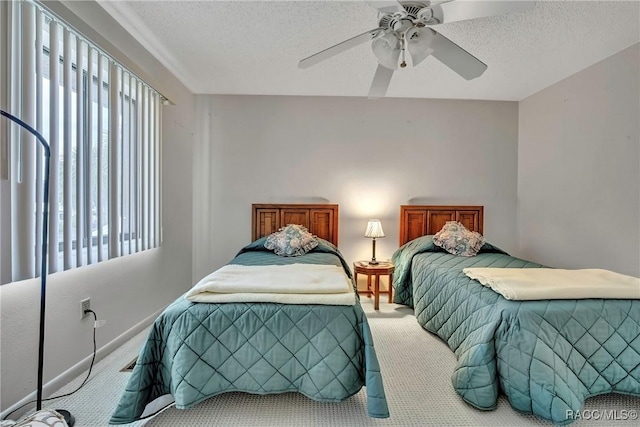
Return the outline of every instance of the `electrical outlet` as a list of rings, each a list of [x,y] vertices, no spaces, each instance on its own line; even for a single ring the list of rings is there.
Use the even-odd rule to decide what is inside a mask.
[[[82,300],[81,301],[82,316],[81,319],[83,319],[88,316],[89,316],[89,313],[85,311],[90,310],[90,298],[87,298]]]

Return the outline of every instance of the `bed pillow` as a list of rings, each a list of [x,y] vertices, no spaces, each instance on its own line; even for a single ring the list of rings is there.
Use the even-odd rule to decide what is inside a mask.
[[[480,250],[485,242],[484,237],[479,233],[468,230],[462,223],[455,221],[448,221],[441,230],[436,233],[433,237],[434,244],[444,249],[450,253],[459,256],[475,256]]]
[[[290,224],[278,231],[268,236],[264,244],[264,247],[275,252],[274,253],[280,256],[298,256],[303,255],[318,246],[318,239],[312,234],[302,225]]]

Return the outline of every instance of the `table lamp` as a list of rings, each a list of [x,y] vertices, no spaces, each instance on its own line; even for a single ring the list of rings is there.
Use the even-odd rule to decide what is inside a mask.
[[[372,258],[369,264],[372,265],[376,265],[380,263],[376,259],[375,254],[376,238],[381,238],[385,236],[380,220],[376,219],[369,219],[367,227],[365,233],[365,237],[372,238]]]

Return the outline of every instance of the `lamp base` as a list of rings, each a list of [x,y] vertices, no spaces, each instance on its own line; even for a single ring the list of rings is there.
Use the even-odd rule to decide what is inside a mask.
[[[377,265],[380,263],[376,260],[372,260],[367,263],[370,265]]]
[[[55,411],[62,415],[68,427],[73,427],[75,423],[75,418],[69,411],[62,409],[55,409]]]

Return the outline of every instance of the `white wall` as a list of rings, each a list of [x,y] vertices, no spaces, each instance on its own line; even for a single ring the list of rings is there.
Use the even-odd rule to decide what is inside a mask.
[[[518,201],[517,219],[519,252],[522,256],[554,267],[575,268],[604,268],[640,277],[640,138],[639,134],[640,112],[640,43],[621,52],[521,101],[519,114]]]
[[[339,97],[214,96],[197,96],[196,109],[198,128],[196,139],[198,158],[194,166],[194,281],[230,260],[240,247],[250,242],[251,203],[280,203],[327,202],[339,204],[340,214],[339,245],[348,262],[371,257],[371,241],[363,237],[367,219],[373,217],[381,218],[387,237],[377,241],[377,259],[388,259],[398,246],[399,212],[401,204],[435,203],[480,204],[485,206],[485,233],[490,241],[509,250],[516,248],[515,221],[518,111],[516,102],[387,99],[373,100]]]
[[[92,28],[104,27],[118,36],[120,49],[150,67],[160,87],[172,87],[172,99],[176,105],[163,107],[163,198],[164,242],[160,248],[82,268],[50,275],[48,280],[47,301],[45,362],[44,373],[46,383],[54,379],[49,388],[61,385],[87,369],[92,350],[92,320],[80,320],[80,300],[90,296],[92,309],[108,323],[97,331],[97,347],[106,350],[100,353],[100,357],[155,317],[156,313],[191,286],[191,223],[192,209],[191,174],[192,156],[194,97],[133,39],[123,40],[124,30],[104,13],[94,1],[82,4],[88,25]],[[7,284],[0,287],[0,398],[0,410],[4,412],[36,390],[40,281],[36,279]],[[108,39],[111,35],[107,32],[101,35]]]

